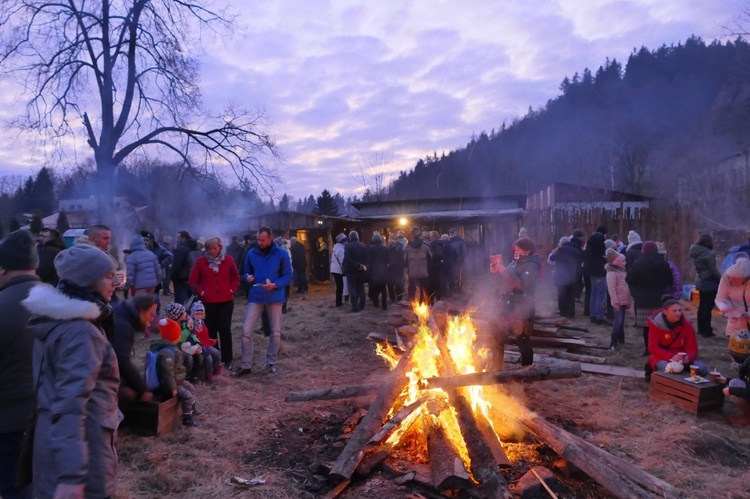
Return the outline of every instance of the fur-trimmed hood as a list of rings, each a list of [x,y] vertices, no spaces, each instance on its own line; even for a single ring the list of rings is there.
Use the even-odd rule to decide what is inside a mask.
[[[38,339],[44,340],[55,325],[60,322],[76,320],[94,321],[102,314],[98,305],[92,302],[76,299],[66,296],[52,286],[45,284],[39,284],[31,289],[28,297],[22,303],[31,314],[29,325]]]

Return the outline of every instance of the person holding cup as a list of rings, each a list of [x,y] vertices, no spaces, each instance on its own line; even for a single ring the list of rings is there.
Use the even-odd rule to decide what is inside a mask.
[[[649,359],[646,368],[646,376],[649,380],[651,372],[656,371],[664,372],[669,362],[675,362],[683,364],[685,370],[695,370],[698,376],[705,376],[708,372],[706,365],[698,360],[698,344],[694,328],[690,320],[684,315],[679,301],[674,299],[669,295],[664,295],[662,299],[663,308],[657,311],[648,318],[649,329],[648,342]]]

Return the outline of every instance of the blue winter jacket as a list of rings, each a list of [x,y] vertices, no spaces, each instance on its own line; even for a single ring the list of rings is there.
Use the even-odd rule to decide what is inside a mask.
[[[246,283],[248,275],[254,275],[254,280],[250,286],[250,290],[248,294],[248,302],[264,304],[277,303],[282,303],[286,302],[284,288],[290,284],[292,273],[291,263],[288,252],[273,243],[266,252],[258,247],[251,248],[247,253],[244,264],[242,278]],[[255,285],[265,283],[267,279],[276,284],[276,288],[267,292],[263,287]]]

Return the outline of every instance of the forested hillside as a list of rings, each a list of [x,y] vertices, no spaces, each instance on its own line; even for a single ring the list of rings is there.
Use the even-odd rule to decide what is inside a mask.
[[[552,182],[565,182],[604,187],[667,199],[677,199],[677,178],[682,180],[681,192],[699,192],[705,181],[689,174],[709,169],[728,156],[746,149],[750,140],[750,44],[740,39],[731,42],[707,44],[693,36],[683,44],[650,50],[646,48],[634,50],[624,66],[616,60],[608,60],[594,72],[586,69],[562,80],[560,94],[538,110],[529,109],[527,115],[499,128],[476,136],[463,148],[419,160],[412,172],[402,172],[386,194],[391,199],[426,197],[530,193]]]

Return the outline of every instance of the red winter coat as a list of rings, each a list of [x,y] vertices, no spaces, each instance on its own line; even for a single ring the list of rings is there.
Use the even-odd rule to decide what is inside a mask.
[[[215,272],[209,267],[209,263],[205,256],[202,256],[197,259],[190,275],[189,282],[190,286],[204,303],[220,303],[233,300],[239,285],[239,274],[233,258],[225,255],[219,266],[219,271]]]
[[[667,326],[663,310],[659,310],[650,316],[648,320],[649,327],[648,348],[650,355],[648,362],[652,369],[656,370],[656,364],[660,361],[669,361],[678,353],[683,352],[687,353],[689,362],[693,362],[698,359],[698,345],[695,331],[691,322],[683,315],[680,323],[671,329]]]
[[[205,324],[206,323],[201,323],[199,328],[196,325],[194,332],[201,346],[205,348],[215,346],[218,340],[210,338],[208,329]]]

